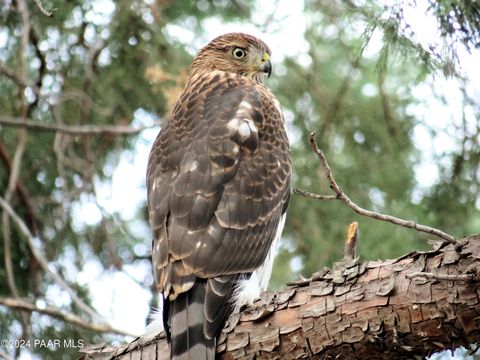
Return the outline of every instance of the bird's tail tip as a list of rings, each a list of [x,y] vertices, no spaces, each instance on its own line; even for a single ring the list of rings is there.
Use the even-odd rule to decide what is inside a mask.
[[[206,282],[197,282],[191,290],[185,293],[180,294],[169,306],[170,314],[170,326],[171,337],[170,341],[171,355],[171,360],[214,360],[216,351],[216,341],[215,337],[209,338],[204,331],[204,325],[206,321],[204,310],[204,303]]]

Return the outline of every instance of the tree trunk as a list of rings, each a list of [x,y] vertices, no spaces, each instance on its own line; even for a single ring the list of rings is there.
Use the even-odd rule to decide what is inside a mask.
[[[436,352],[472,344],[480,341],[480,302],[479,298],[480,250],[480,235],[464,238],[457,246],[443,242],[435,242],[433,250],[425,252],[414,252],[392,260],[361,263],[355,260],[345,260],[335,264],[332,270],[326,269],[309,279],[300,281],[281,291],[264,293],[261,299],[240,314],[232,315],[219,340],[217,352],[221,359],[296,359],[300,358],[321,359],[405,359],[428,356]],[[114,347],[97,345],[82,349],[83,359],[168,359],[169,350],[164,337],[162,333],[156,336],[143,336],[126,345]]]

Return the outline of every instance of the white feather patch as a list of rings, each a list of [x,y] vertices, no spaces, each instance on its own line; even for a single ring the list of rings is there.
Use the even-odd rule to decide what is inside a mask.
[[[238,127],[238,131],[241,139],[246,139],[250,137],[252,132],[250,125],[248,122],[242,122]]]
[[[252,109],[252,105],[248,102],[244,100],[242,100],[239,105],[239,111],[244,111],[244,109],[248,109],[248,110]]]
[[[258,130],[252,119],[252,105],[243,99],[240,103],[234,117],[226,124],[231,134],[238,134],[239,140],[243,142],[247,141],[250,137],[254,136],[258,136]]]
[[[228,122],[227,125],[228,128],[232,134],[238,133],[240,140],[243,142],[258,132],[258,130],[254,123],[250,119],[246,118],[239,118],[235,117]]]

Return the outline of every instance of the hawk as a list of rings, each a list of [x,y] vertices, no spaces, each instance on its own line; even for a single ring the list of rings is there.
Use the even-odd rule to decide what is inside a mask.
[[[243,281],[250,279],[259,290],[265,290],[271,273],[275,244],[281,232],[290,195],[291,157],[283,114],[278,101],[264,83],[271,74],[270,50],[264,42],[250,35],[239,33],[229,33],[216,38],[200,50],[192,63],[187,83],[168,120],[153,144],[148,161],[147,180],[149,223],[153,232],[152,259],[156,285],[164,300],[163,321],[170,347],[172,359],[214,359],[217,337],[235,306],[238,289],[252,286]]]

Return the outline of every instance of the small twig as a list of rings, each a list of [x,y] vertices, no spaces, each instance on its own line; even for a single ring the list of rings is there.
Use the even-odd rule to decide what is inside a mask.
[[[324,268],[317,272],[313,273],[311,277],[307,278],[302,277],[304,276],[298,275],[299,279],[289,282],[286,283],[287,286],[306,286],[310,284],[311,282],[316,281],[323,279],[326,274],[330,272],[330,268],[324,267]]]
[[[3,238],[3,244],[5,268],[7,281],[8,286],[11,292],[15,297],[19,296],[15,281],[12,263],[11,252],[10,223],[8,213],[3,212],[2,216],[3,232],[2,230]],[[10,202],[11,199],[17,187],[17,180],[19,177],[20,168],[26,142],[26,131],[22,128],[19,133],[18,145],[17,146],[12,163],[8,184],[4,197],[6,202]]]
[[[459,274],[455,275],[443,274],[436,274],[428,272],[415,272],[405,275],[405,277],[409,279],[418,278],[431,279],[447,281],[470,281],[475,279],[475,275],[473,274]]]
[[[344,259],[354,259],[356,255],[356,245],[359,238],[359,235],[358,222],[354,222],[349,225],[349,227],[347,233],[347,238],[344,249]]]
[[[334,198],[343,202],[354,211],[360,215],[391,223],[408,228],[412,228],[418,231],[437,236],[453,244],[457,244],[457,243],[454,237],[438,229],[416,223],[415,221],[401,219],[393,216],[382,214],[361,208],[348,197],[338,185],[335,180],[325,156],[321,150],[319,149],[315,139],[315,131],[310,134],[310,143],[312,148],[320,161],[322,167],[325,171],[330,187],[336,195]],[[311,194],[315,196],[308,195],[309,193],[305,191],[296,189],[296,192],[305,196],[317,199],[322,199],[322,195]]]
[[[105,318],[99,314],[82,300],[78,296],[75,292],[59,274],[50,269],[49,265],[47,260],[36,247],[34,243],[34,238],[27,226],[11,207],[9,203],[0,196],[0,205],[11,217],[26,237],[29,248],[40,266],[46,273],[50,275],[53,280],[70,295],[72,300],[76,305],[98,321],[106,322]]]
[[[304,278],[303,276],[299,275],[298,274],[299,279],[298,280],[294,280],[286,283],[287,286],[306,286],[310,284],[311,282],[311,278]]]
[[[42,13],[46,16],[49,17],[53,17],[53,15],[56,10],[56,9],[51,10],[53,11],[47,11],[43,6],[40,0],[33,0],[34,2]]]
[[[297,189],[293,189],[293,192],[302,196],[311,198],[319,200],[339,200],[339,197],[335,195],[323,195],[317,194],[304,190],[296,188]]]
[[[27,224],[32,233],[35,235],[42,226],[42,223],[39,218],[37,209],[34,206],[27,188],[20,178],[17,178],[16,193],[24,207],[26,212]],[[0,162],[3,163],[3,166],[7,174],[11,174],[12,165],[12,161],[9,154],[7,149],[4,144],[0,139]]]
[[[85,329],[103,333],[112,333],[129,336],[136,336],[139,334],[133,334],[123,330],[115,328],[109,325],[101,325],[88,322],[77,315],[67,312],[65,312],[55,307],[48,306],[46,307],[38,307],[27,299],[23,298],[10,298],[0,297],[0,303],[10,308],[14,308],[34,312],[42,313],[62,320]]]
[[[18,85],[26,87],[32,85],[27,84],[25,80],[20,78],[16,73],[9,69],[6,65],[1,62],[0,63],[0,73],[4,75],[17,83]],[[32,89],[35,93],[39,92],[39,89],[35,88],[32,87]]]
[[[58,132],[71,135],[132,135],[137,134],[147,129],[162,125],[160,121],[155,121],[153,124],[136,127],[128,126],[96,126],[92,125],[72,126],[57,124],[49,124],[37,122],[29,119],[24,119],[8,116],[0,116],[0,124],[8,126],[25,127],[45,131]]]

